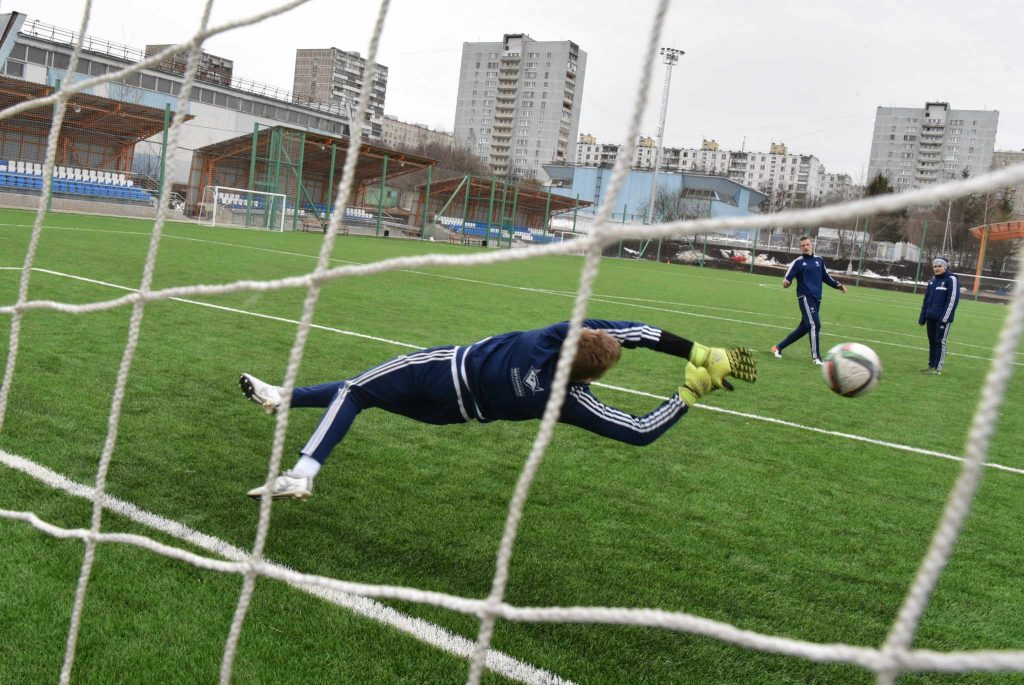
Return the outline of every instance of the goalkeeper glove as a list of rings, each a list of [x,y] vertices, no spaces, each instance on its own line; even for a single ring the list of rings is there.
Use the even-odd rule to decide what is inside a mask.
[[[756,362],[750,350],[746,348],[733,348],[729,349],[704,346],[694,342],[689,358],[695,366],[707,369],[715,388],[724,388],[731,391],[734,387],[724,378],[731,376],[753,383],[757,378]]]
[[[680,397],[688,407],[694,406],[700,398],[712,392],[715,388],[713,384],[711,376],[708,370],[702,367],[698,367],[688,362],[685,368],[685,377],[683,385],[679,387],[678,392]]]

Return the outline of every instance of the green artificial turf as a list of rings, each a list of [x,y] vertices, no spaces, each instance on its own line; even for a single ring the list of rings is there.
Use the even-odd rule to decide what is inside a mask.
[[[587,313],[594,318],[640,320],[706,344],[752,347],[759,361],[759,381],[714,394],[651,447],[630,448],[565,425],[558,427],[533,485],[512,560],[507,601],[515,605],[641,607],[686,612],[757,632],[815,642],[877,647],[883,642],[916,572],[960,468],[959,462],[914,450],[961,456],[1006,309],[965,299],[958,310],[943,376],[923,376],[928,340],[917,324],[920,296],[852,287],[847,295],[825,290],[821,347],[854,340],[872,346],[884,362],[883,382],[866,398],[846,399],[830,393],[802,340],[776,360],[767,351],[800,320],[794,296],[777,278],[631,260],[604,259]],[[379,411],[364,412],[318,476],[310,502],[275,504],[265,557],[298,570],[365,583],[402,585],[480,599],[488,594],[509,501],[540,422],[428,426]],[[244,370],[276,384],[282,380],[307,292],[301,289],[153,302],[146,305],[107,484],[110,495],[245,550],[252,548],[259,507],[243,493],[265,479],[275,422],[239,394],[236,378]],[[321,292],[297,382],[309,384],[349,377],[413,347],[467,343],[500,332],[543,326],[570,316],[582,258],[550,257],[488,266],[408,269],[332,281]],[[74,671],[74,682],[214,682],[242,581],[132,547],[104,543],[99,548],[86,600]],[[0,448],[85,485],[94,485],[131,308],[77,315],[37,309],[23,314],[13,385],[0,438]],[[925,614],[914,647],[941,650],[1024,649],[1024,593],[1021,586],[1024,394],[1019,372],[1010,384],[988,460],[1012,470],[987,468],[962,535]],[[710,638],[652,628],[498,622],[493,647],[523,662],[578,683],[872,683],[873,675],[859,668],[752,651]],[[233,682],[463,682],[468,663],[405,633],[272,580],[261,579],[242,634]],[[52,682],[60,671],[83,544],[50,537],[21,522],[0,519],[0,682]],[[51,213],[47,216],[29,286],[29,299],[84,303],[118,298],[140,283],[150,232],[147,222]],[[164,227],[153,288],[299,276],[313,269],[322,235],[218,229],[173,223]],[[644,350],[630,351],[594,391],[605,402],[642,415],[674,392],[682,377],[679,359]],[[89,528],[92,504],[5,467],[0,506],[71,528]],[[418,241],[338,237],[331,266],[430,253],[479,254],[480,250]],[[0,299],[0,305],[14,304],[34,214],[0,210],[0,268]],[[474,641],[478,619],[433,606],[389,600],[386,604]],[[900,683],[1021,683],[1018,674],[904,675]],[[320,414],[295,409],[290,418],[284,466],[290,465]],[[115,513],[105,514],[103,530],[139,533],[199,553],[209,553]],[[0,358],[7,359],[11,316],[0,316]]]

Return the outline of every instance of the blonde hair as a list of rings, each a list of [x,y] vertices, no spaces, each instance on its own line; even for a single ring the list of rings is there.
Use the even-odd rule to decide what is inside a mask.
[[[601,377],[616,364],[621,355],[621,344],[606,331],[583,328],[580,333],[577,352],[571,368],[570,377],[570,382],[580,382],[586,380],[595,380]]]

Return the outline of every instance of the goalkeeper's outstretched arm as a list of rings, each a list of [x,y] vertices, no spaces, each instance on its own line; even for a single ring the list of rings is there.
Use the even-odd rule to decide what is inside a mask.
[[[714,388],[734,389],[727,378],[732,377],[749,382],[756,381],[756,361],[748,348],[726,348],[708,347],[648,324],[634,321],[612,321],[596,319],[588,319],[583,322],[584,327],[604,331],[616,339],[625,348],[644,347],[690,360],[695,366],[708,369]]]

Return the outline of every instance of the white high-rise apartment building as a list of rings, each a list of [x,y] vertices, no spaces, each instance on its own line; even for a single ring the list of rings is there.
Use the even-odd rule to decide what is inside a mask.
[[[514,178],[543,178],[541,165],[553,162],[566,162],[574,159],[586,65],[587,54],[571,41],[536,41],[526,34],[506,34],[501,42],[464,43],[454,130],[455,139],[465,142],[479,158],[489,165],[493,173]]]
[[[297,97],[321,102],[342,104],[350,113],[354,113],[364,81],[367,60],[361,57],[358,52],[348,52],[335,48],[320,49],[297,49],[294,68],[293,93]],[[374,141],[382,141],[384,109],[388,76],[388,67],[377,64],[367,115],[368,127],[364,127],[364,134]]]
[[[999,112],[983,110],[954,110],[945,102],[927,102],[924,108],[877,108],[868,171],[868,183],[881,172],[897,192],[960,177],[965,169],[974,174],[984,173],[991,167]]]

